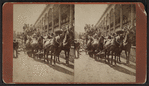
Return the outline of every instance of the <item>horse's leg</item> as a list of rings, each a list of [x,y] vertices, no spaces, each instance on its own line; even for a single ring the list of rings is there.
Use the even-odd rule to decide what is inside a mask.
[[[60,54],[59,52],[58,57],[58,62],[60,62],[59,56]]]
[[[38,52],[39,51],[37,48],[37,55],[36,53],[37,60],[38,58],[39,53]]]
[[[120,57],[121,55],[121,51],[118,56],[119,59],[117,60],[121,63]]]
[[[47,51],[46,56],[47,61],[49,64],[49,58],[48,57],[49,51]]]
[[[58,56],[54,55],[54,64],[56,63],[56,59],[55,58]]]
[[[128,60],[127,58],[127,64],[129,64],[130,54],[130,49],[128,52],[128,58],[127,56]]]
[[[106,56],[107,52],[105,50],[105,64],[106,62]]]
[[[58,60],[59,63],[60,61],[59,56],[61,52],[61,49],[60,49],[57,56]]]
[[[67,64],[69,64],[69,55],[70,51],[68,51],[68,53]]]
[[[34,58],[34,49],[32,49],[32,58]]]
[[[68,52],[66,51],[65,50],[66,61],[66,65],[68,61],[67,62],[68,58],[68,54],[67,56]]]
[[[52,66],[52,59],[53,55],[52,54],[54,54],[51,50],[51,56],[50,63]]]
[[[79,49],[77,49],[77,54],[79,59],[80,54]]]
[[[65,55],[65,60],[67,58],[66,53],[66,51],[64,49]]]
[[[43,53],[44,61],[45,63],[45,61],[46,49],[44,49],[44,55]]]
[[[128,61],[128,55],[126,50],[125,49],[126,61],[126,65]]]
[[[110,53],[110,51],[108,51],[108,57],[107,55],[108,59],[107,57],[108,61],[108,65],[110,62],[110,57],[109,59]]]
[[[113,65],[113,51],[111,51],[111,65]]]
[[[115,55],[115,66],[116,64],[116,58],[117,54],[116,51],[114,57]]]
[[[69,64],[69,51],[65,51],[66,53],[66,64]]]

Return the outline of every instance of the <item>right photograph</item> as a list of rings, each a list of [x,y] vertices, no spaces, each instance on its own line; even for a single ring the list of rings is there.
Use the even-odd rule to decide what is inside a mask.
[[[75,47],[75,54],[76,58],[74,61],[74,82],[92,82],[96,83],[113,82],[136,82],[136,8],[135,4],[75,4],[75,39],[74,43]]]

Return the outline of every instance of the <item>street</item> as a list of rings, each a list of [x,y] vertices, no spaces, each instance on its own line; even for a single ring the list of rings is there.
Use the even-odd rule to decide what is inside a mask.
[[[136,65],[135,63],[130,61],[130,64],[126,65],[126,60],[123,58],[121,58],[121,63],[117,63],[117,65],[115,66],[111,66],[105,63],[105,59],[98,58],[100,59],[96,61],[96,60],[92,58],[85,54],[87,53],[84,52],[79,53],[81,54],[79,58],[75,59],[75,71],[74,69],[75,75],[74,74],[75,82],[102,82],[100,83],[109,82],[135,82],[136,80]]]
[[[67,65],[65,64],[64,53],[63,51],[61,52],[60,59],[61,62],[60,63],[56,63],[56,65],[52,64],[51,66],[49,61],[49,65],[47,62],[44,62],[43,58],[39,59],[30,57],[20,49],[17,51],[19,51],[18,54],[18,58],[13,58],[13,81],[16,82],[39,82],[37,83],[42,82],[73,82],[74,76],[74,69],[73,56],[70,56],[70,60],[69,65]],[[50,60],[50,56],[49,54],[49,58]]]
[[[125,58],[121,58],[121,63],[117,63],[117,65],[115,66],[111,66],[104,62],[105,59],[103,59],[99,58],[97,61],[93,58],[89,57],[85,52],[80,52],[80,57],[74,60],[74,56],[72,56],[72,51],[70,54],[70,64],[68,65],[65,64],[64,53],[62,50],[60,57],[60,63],[56,63],[56,65],[53,64],[51,65],[46,62],[44,62],[43,58],[34,58],[30,57],[19,48],[18,53],[18,58],[13,58],[13,81],[16,82],[36,82],[40,83],[41,82],[49,82],[47,83],[54,82],[93,82],[97,83],[112,82],[135,82],[136,80],[136,63],[132,61],[130,61],[130,64],[126,65],[126,60]],[[50,56],[49,54],[49,58],[50,60]]]

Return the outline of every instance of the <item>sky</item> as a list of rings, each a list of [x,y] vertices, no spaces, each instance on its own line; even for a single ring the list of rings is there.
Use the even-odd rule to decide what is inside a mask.
[[[45,4],[14,4],[13,7],[13,30],[15,30],[17,32],[23,32],[23,27],[24,23],[29,24],[33,24],[33,26],[35,22],[42,12],[46,6]]]
[[[95,25],[107,7],[109,5],[105,4],[91,4],[93,5],[89,4],[75,4],[75,31],[79,33],[80,32],[84,32],[84,28],[85,24],[93,24]],[[37,19],[40,15],[46,6],[45,4],[14,4],[13,9],[13,29],[17,32],[23,32],[23,27],[24,23],[29,24],[34,24]]]
[[[106,9],[108,5],[106,4],[76,4],[75,7],[75,30],[77,33],[84,32],[84,28],[85,24],[94,24],[95,25],[98,21],[102,15],[103,13]]]

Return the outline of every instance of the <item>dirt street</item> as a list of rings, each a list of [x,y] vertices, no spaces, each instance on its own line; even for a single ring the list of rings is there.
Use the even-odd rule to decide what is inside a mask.
[[[73,78],[74,74],[74,64],[72,60],[69,65],[66,65],[65,63],[65,59],[61,57],[63,57],[64,57],[64,56],[63,52],[62,52],[60,60],[62,62],[55,64],[57,65],[50,65],[50,62],[49,64],[43,61],[43,59],[39,59],[35,58],[35,59],[31,57],[28,57],[26,53],[25,55],[23,51],[20,51],[18,57],[19,58],[13,58],[13,81],[16,82],[73,82],[74,76]],[[50,54],[49,57],[50,59]]]
[[[90,56],[85,54],[87,53],[81,52],[81,54],[79,58],[77,59],[75,59],[75,68],[74,73],[75,71],[74,79],[75,77],[75,82],[135,82],[136,80],[136,64],[133,62],[129,62],[131,63],[127,65],[125,64],[126,60],[123,58],[121,58],[121,62],[122,61],[119,65],[119,63],[115,66],[111,66],[105,63],[104,60],[105,59],[100,59],[96,61],[96,60],[90,57],[88,57]]]

